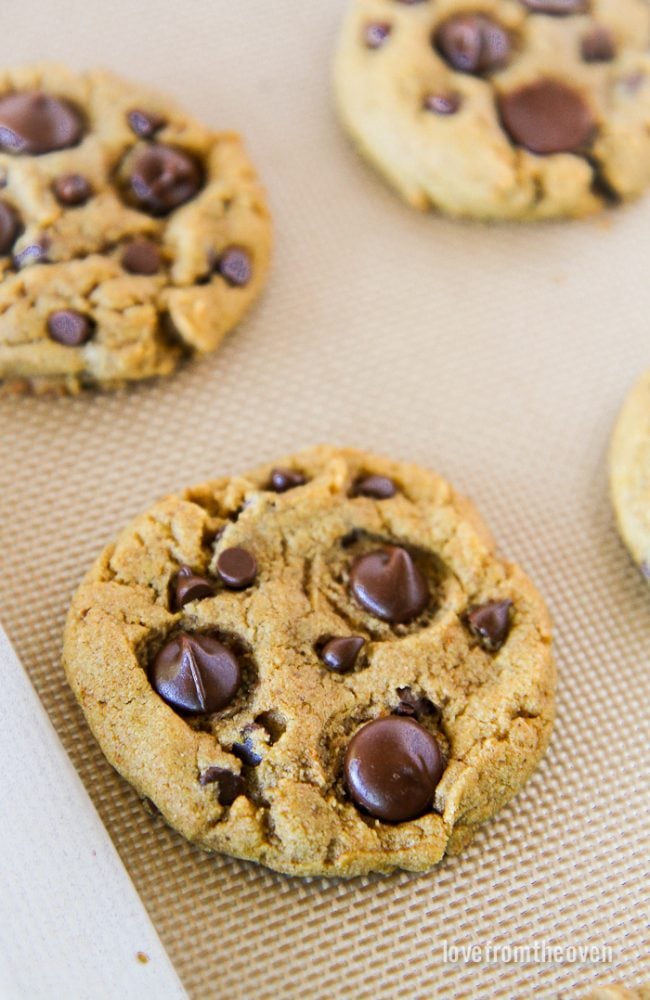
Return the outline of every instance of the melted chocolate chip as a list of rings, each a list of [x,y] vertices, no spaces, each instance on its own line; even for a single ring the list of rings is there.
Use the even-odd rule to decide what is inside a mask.
[[[400,700],[394,711],[395,715],[413,717],[417,719],[423,716],[435,716],[440,717],[440,711],[427,696],[417,696],[409,686],[397,688],[397,694]]]
[[[355,804],[373,816],[387,822],[398,823],[417,818],[430,810],[433,804],[435,791],[442,775],[444,766],[441,751],[435,738],[417,722],[407,717],[390,716],[378,719],[363,726],[353,737],[346,752],[344,766],[345,780],[349,793]]]
[[[386,23],[380,23],[371,23],[366,25],[363,36],[366,47],[370,49],[378,49],[385,43],[389,36],[391,31],[391,25]]]
[[[523,0],[523,3],[533,12],[558,16],[582,13],[588,11],[589,0]]]
[[[74,310],[60,310],[50,314],[47,321],[47,331],[50,338],[58,343],[68,347],[78,347],[83,345],[91,338],[94,331],[94,323],[90,317]]]
[[[582,58],[588,63],[608,62],[613,60],[616,54],[616,49],[614,39],[612,34],[608,29],[601,26],[595,26],[583,36],[581,47]]]
[[[92,194],[92,189],[88,181],[82,175],[73,173],[61,176],[54,181],[52,185],[52,189],[57,199],[61,205],[74,207],[82,205],[88,201]]]
[[[238,660],[230,650],[211,636],[182,632],[166,642],[155,658],[150,668],[150,680],[154,688],[163,700],[172,707],[187,714],[197,714],[217,712],[232,702],[241,684],[241,670]]]
[[[542,79],[534,83],[523,86],[500,97],[499,104],[503,125],[514,142],[536,154],[545,155],[563,152],[576,152],[585,148],[596,128],[596,123],[588,105],[579,92],[564,84],[552,79]]]
[[[407,623],[418,617],[426,609],[430,596],[427,582],[408,551],[398,546],[387,546],[356,558],[350,570],[350,588],[358,603],[366,610],[377,617],[392,624]]]
[[[286,468],[277,468],[272,471],[269,483],[267,489],[277,493],[283,493],[303,485],[306,483],[306,477],[298,471]]]
[[[195,574],[189,566],[183,564],[172,582],[171,595],[171,602],[172,610],[177,611],[192,601],[205,599],[214,595],[214,587],[211,581],[202,576]]]
[[[9,254],[18,235],[21,228],[21,224],[17,213],[12,206],[3,201],[0,201],[0,254],[4,255]]]
[[[39,92],[14,92],[0,98],[0,148],[14,154],[42,154],[75,146],[81,139],[83,131],[83,121],[78,111],[67,101]]]
[[[455,70],[471,74],[482,75],[505,66],[510,56],[511,46],[509,35],[505,29],[495,21],[483,14],[461,14],[452,17],[440,25],[434,36],[434,44],[438,51]]]
[[[245,794],[245,783],[241,776],[234,773],[225,768],[220,767],[215,765],[208,768],[201,774],[199,780],[200,784],[204,786],[214,783],[218,783],[218,802],[223,806],[229,806],[241,795]]]
[[[134,240],[125,247],[122,257],[122,266],[130,273],[140,275],[155,275],[161,268],[161,254],[157,245],[153,242],[144,238],[134,239]]]
[[[252,275],[252,265],[249,253],[242,248],[230,247],[218,259],[216,270],[232,287],[242,287],[248,284]]]
[[[141,138],[146,139],[150,138],[165,125],[165,119],[161,116],[152,112],[148,112],[138,109],[133,109],[128,113],[127,118],[130,127],[135,134]]]
[[[354,667],[359,653],[365,643],[364,637],[356,636],[334,637],[327,640],[320,648],[320,657],[326,666],[334,672],[343,674],[351,671]]]
[[[477,637],[484,648],[491,652],[496,652],[502,647],[506,640],[510,629],[510,611],[512,607],[512,601],[508,599],[500,601],[491,601],[471,608],[467,615],[467,621],[470,631]]]
[[[239,590],[251,586],[257,577],[257,563],[254,557],[248,550],[241,547],[233,547],[224,550],[218,557],[216,566],[218,574],[227,588]]]
[[[384,500],[393,497],[397,492],[397,488],[394,482],[388,477],[377,475],[369,475],[356,480],[352,487],[351,496],[356,497],[366,497],[378,500]]]
[[[459,94],[455,93],[449,93],[445,94],[430,94],[426,96],[423,103],[425,109],[439,115],[448,116],[457,113],[461,106],[461,98]]]
[[[19,269],[23,267],[35,264],[48,262],[49,240],[44,236],[21,249],[18,253],[14,254],[13,259],[14,265]]]
[[[128,195],[138,207],[156,216],[163,216],[174,210],[194,197],[202,186],[202,172],[198,163],[186,152],[169,146],[153,144],[140,152],[132,163],[128,180],[129,190]]]

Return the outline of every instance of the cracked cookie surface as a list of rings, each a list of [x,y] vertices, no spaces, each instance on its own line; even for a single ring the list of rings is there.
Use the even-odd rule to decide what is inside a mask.
[[[650,4],[641,0],[353,0],[344,25],[336,60],[335,84],[341,119],[360,149],[410,204],[423,210],[433,208],[452,215],[483,219],[536,219],[585,216],[608,204],[637,197],[650,183]]]
[[[613,433],[609,453],[610,492],[619,532],[630,553],[646,579],[650,581],[650,369],[641,378],[630,392],[622,408]]]
[[[96,70],[78,76],[55,64],[0,72],[0,382],[6,390],[75,392],[84,387],[114,387],[130,381],[171,373],[185,355],[213,351],[261,291],[268,270],[270,251],[270,220],[263,192],[237,134],[212,131],[177,109],[169,99]]]
[[[552,728],[555,676],[548,612],[533,585],[519,568],[497,557],[490,535],[471,504],[433,472],[348,449],[317,447],[240,477],[221,478],[162,500],[132,523],[99,558],[74,596],[65,631],[64,660],[68,679],[107,758],[184,836],[207,848],[294,874],[351,876],[372,871],[425,870],[468,844],[478,825],[496,813],[523,785],[544,753]]]

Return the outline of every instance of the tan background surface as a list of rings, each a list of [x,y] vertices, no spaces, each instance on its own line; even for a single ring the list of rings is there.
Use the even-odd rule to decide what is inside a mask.
[[[190,366],[172,380],[111,397],[0,401],[0,614],[192,997],[208,998],[577,997],[594,981],[640,982],[650,977],[647,965],[647,747],[650,596],[614,533],[606,492],[605,455],[610,428],[627,387],[650,362],[650,199],[598,222],[534,227],[481,228],[412,214],[359,162],[339,132],[329,103],[329,62],[343,0],[303,5],[290,0],[163,0],[102,4],[79,0],[20,0],[5,23],[4,58],[25,61],[48,55],[82,67],[96,62],[169,91],[209,123],[243,129],[268,187],[278,230],[273,280],[264,301],[218,356]],[[556,621],[560,676],[558,725],[548,758],[523,794],[483,831],[467,853],[426,876],[397,875],[344,883],[295,881],[243,863],[205,856],[145,814],[136,797],[105,763],[69,693],[59,664],[61,632],[69,595],[95,554],[132,515],[168,490],[329,439],[373,449],[435,467],[476,500],[506,552],[528,569],[547,597]],[[444,966],[443,943],[611,945],[615,965]]]

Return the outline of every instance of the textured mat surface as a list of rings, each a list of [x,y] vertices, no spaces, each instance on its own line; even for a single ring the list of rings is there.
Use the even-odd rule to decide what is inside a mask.
[[[596,981],[638,983],[650,978],[647,966],[648,754],[650,595],[615,535],[606,492],[605,457],[610,428],[627,388],[650,363],[650,199],[595,222],[490,229],[419,216],[401,205],[358,160],[338,130],[328,97],[329,62],[343,2],[300,5],[284,0],[115,3],[105,7],[69,0],[53,5],[24,0],[12,14],[12,59],[25,61],[46,55],[82,66],[102,62],[119,72],[172,91],[187,108],[211,123],[242,129],[269,190],[277,228],[275,271],[264,301],[216,357],[188,366],[176,378],[110,397],[0,400],[0,614],[186,985],[193,998],[470,998],[579,997]],[[560,677],[558,722],[548,757],[525,791],[481,833],[467,853],[426,876],[399,875],[341,883],[295,881],[247,864],[204,856],[144,812],[136,797],[104,761],[72,699],[60,666],[60,639],[69,595],[98,551],[130,517],[163,493],[321,441],[349,443],[434,467],[475,499],[505,552],[529,571],[549,601],[556,625]],[[611,948],[611,962],[490,962],[487,945]],[[450,962],[451,947],[481,946],[479,963]]]

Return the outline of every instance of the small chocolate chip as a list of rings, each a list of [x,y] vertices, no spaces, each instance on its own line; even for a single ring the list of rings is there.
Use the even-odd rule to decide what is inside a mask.
[[[214,587],[210,580],[193,572],[189,566],[183,565],[178,571],[172,583],[171,604],[173,611],[178,611],[187,604],[193,601],[205,599],[214,595]]]
[[[142,150],[136,157],[130,168],[127,195],[138,207],[156,216],[163,216],[184,204],[195,196],[201,188],[203,180],[202,171],[197,161],[185,151],[165,145],[153,144]]]
[[[484,648],[491,652],[496,652],[502,647],[506,640],[510,630],[510,613],[513,603],[510,599],[499,601],[491,601],[471,608],[467,615],[467,621],[470,631],[477,637]]]
[[[540,156],[563,152],[576,152],[585,148],[595,131],[596,123],[590,108],[580,93],[567,85],[552,79],[542,79],[531,84],[525,85],[500,97],[499,106],[503,125],[515,143]]]
[[[277,468],[272,470],[271,475],[267,489],[277,493],[283,493],[303,485],[306,483],[306,477],[298,471],[286,468]]]
[[[91,338],[94,331],[94,323],[90,317],[74,310],[60,310],[50,314],[47,321],[47,329],[49,337],[58,343],[68,347],[78,347],[83,345]]]
[[[444,767],[443,757],[436,739],[417,722],[407,717],[389,716],[368,723],[356,732],[349,744],[345,757],[344,768],[346,786],[354,803],[372,816],[387,822],[398,823],[417,818],[430,810],[433,804],[436,787],[441,779]]]
[[[390,478],[379,475],[369,475],[357,479],[352,486],[351,496],[356,497],[366,497],[378,500],[383,500],[391,498],[397,493],[397,488],[395,483]]]
[[[340,543],[342,548],[346,549],[357,543],[363,533],[358,529],[353,529],[341,538]]]
[[[242,547],[233,547],[224,550],[218,557],[216,566],[218,574],[227,588],[239,590],[251,586],[257,577],[257,563],[253,555],[246,549]]]
[[[263,759],[262,755],[257,750],[252,735],[255,731],[259,732],[263,732],[263,727],[252,725],[244,727],[244,738],[242,742],[233,744],[232,753],[246,765],[253,767],[259,766]]]
[[[589,6],[589,0],[523,0],[524,5],[528,7],[532,12],[559,16],[576,14],[586,12]]]
[[[332,637],[320,646],[320,657],[326,666],[334,672],[342,674],[351,671],[354,667],[359,653],[365,643],[365,638],[358,636],[348,636],[346,637]]]
[[[392,30],[390,24],[376,22],[367,24],[364,30],[364,41],[367,48],[372,49],[378,49],[386,42]]]
[[[21,228],[21,224],[17,213],[13,207],[3,201],[0,201],[0,254],[4,255],[9,254]]]
[[[219,257],[216,268],[219,274],[233,287],[243,287],[250,282],[252,274],[252,265],[250,255],[246,250],[236,247],[230,247]]]
[[[21,249],[18,253],[14,254],[13,259],[14,264],[18,269],[35,264],[48,262],[49,240],[44,236]]]
[[[73,207],[83,205],[88,201],[92,194],[92,190],[91,186],[86,178],[79,174],[70,173],[62,176],[58,178],[53,182],[52,189],[57,199],[61,205]]]
[[[428,605],[430,597],[427,581],[406,549],[398,546],[387,546],[356,558],[350,570],[350,588],[358,603],[366,610],[377,617],[392,624],[407,623],[418,617]]]
[[[505,66],[510,56],[511,44],[508,32],[499,24],[484,14],[460,14],[450,18],[439,26],[434,35],[434,44],[438,51],[455,70],[471,74],[482,75]]]
[[[217,766],[210,766],[200,775],[199,780],[200,784],[204,786],[214,783],[218,783],[218,800],[220,805],[225,806],[231,805],[238,796],[245,794],[245,783],[241,776],[234,773],[225,768]]]
[[[152,112],[147,112],[140,109],[133,109],[128,113],[127,118],[130,127],[134,133],[141,138],[146,139],[150,138],[165,125],[165,119],[161,116]]]
[[[592,63],[609,62],[613,60],[616,54],[616,47],[612,33],[606,28],[599,26],[595,26],[583,36],[581,47],[582,58],[588,63]]]
[[[155,690],[166,703],[183,713],[192,714],[212,713],[222,709],[232,702],[241,684],[241,669],[238,660],[228,648],[211,636],[182,632],[166,642],[153,661],[150,671],[150,680]]]
[[[80,113],[69,102],[38,91],[9,93],[0,99],[0,147],[10,153],[40,155],[74,146],[80,141],[83,131],[83,123]]]
[[[394,711],[395,715],[414,717],[417,719],[423,716],[435,716],[440,717],[440,711],[427,696],[417,696],[409,686],[402,687],[395,689],[400,700]]]
[[[461,96],[457,93],[435,94],[433,93],[426,96],[424,100],[424,109],[442,116],[449,116],[458,112],[461,106]]]
[[[143,238],[139,238],[134,240],[125,247],[122,257],[122,266],[130,273],[140,275],[154,275],[160,270],[162,257],[158,246],[152,241]]]

